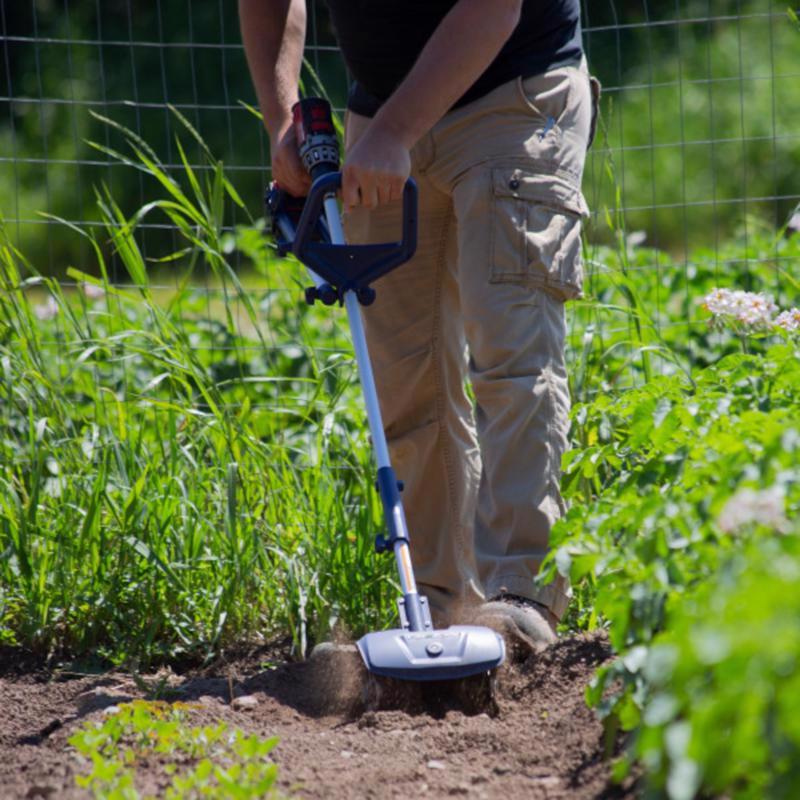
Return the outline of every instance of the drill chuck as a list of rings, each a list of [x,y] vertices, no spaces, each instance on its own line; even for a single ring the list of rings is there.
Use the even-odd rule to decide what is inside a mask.
[[[305,98],[293,106],[293,123],[300,156],[305,168],[314,180],[320,175],[339,170],[340,157],[338,140],[333,122],[330,104],[322,98]]]

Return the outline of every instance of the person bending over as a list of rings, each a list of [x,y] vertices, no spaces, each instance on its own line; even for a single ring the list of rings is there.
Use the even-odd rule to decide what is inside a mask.
[[[428,596],[436,625],[500,618],[503,627],[537,644],[550,643],[569,602],[569,588],[563,577],[543,588],[533,582],[548,547],[551,527],[565,509],[559,489],[561,459],[567,445],[569,398],[565,354],[565,301],[581,294],[581,220],[588,212],[580,187],[596,102],[582,50],[578,0],[327,0],[337,39],[352,79],[346,113],[342,193],[345,227],[350,243],[396,240],[400,229],[402,188],[410,175],[419,187],[418,251],[410,262],[376,282],[377,301],[362,311],[395,472],[405,483],[404,499],[420,591]],[[291,106],[296,102],[305,38],[305,0],[239,0],[242,33],[248,62],[270,140],[273,178],[290,193],[302,197],[310,186],[293,136]],[[474,409],[464,385],[468,376],[474,395]]]

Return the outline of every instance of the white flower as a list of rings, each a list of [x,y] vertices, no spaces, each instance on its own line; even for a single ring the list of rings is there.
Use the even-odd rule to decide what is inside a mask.
[[[777,307],[771,297],[760,293],[715,288],[704,299],[704,306],[716,318],[732,318],[743,325],[749,327],[764,327],[771,323]]]
[[[641,246],[646,242],[647,236],[645,231],[640,230],[638,231],[634,231],[626,237],[626,243],[629,249],[633,249]]]
[[[794,332],[800,330],[800,308],[793,308],[790,310],[781,312],[774,320],[774,324],[778,327],[790,332]]]
[[[732,293],[729,289],[714,288],[704,299],[704,305],[707,310],[716,316],[730,313],[731,305],[731,297]]]
[[[53,319],[59,313],[59,307],[52,295],[48,295],[46,302],[33,307],[33,312],[37,319],[44,321]]]
[[[82,282],[78,285],[88,300],[95,300],[102,299],[106,293],[104,288],[95,284],[87,282]]]
[[[717,520],[718,527],[726,533],[731,533],[750,523],[754,523],[770,527],[780,532],[787,532],[789,527],[785,513],[785,491],[783,486],[777,485],[760,491],[747,488],[739,490],[727,502]]]

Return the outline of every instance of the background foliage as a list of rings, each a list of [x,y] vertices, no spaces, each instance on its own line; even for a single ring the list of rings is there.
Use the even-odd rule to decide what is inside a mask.
[[[4,96],[0,102],[0,185],[5,219],[28,221],[10,226],[13,237],[42,271],[61,273],[70,263],[87,268],[93,255],[58,227],[34,223],[42,210],[81,222],[97,219],[90,187],[104,180],[127,213],[144,204],[152,188],[143,174],[122,169],[87,143],[120,144],[112,131],[91,116],[89,110],[109,116],[144,137],[168,165],[179,162],[174,140],[177,129],[167,104],[177,105],[230,170],[250,215],[259,218],[269,152],[258,120],[241,104],[255,102],[240,44],[234,4],[158,2],[134,6],[127,0],[100,3],[95,0],[2,0]],[[585,42],[592,69],[606,86],[603,104],[606,130],[589,161],[586,189],[592,206],[600,215],[591,236],[606,237],[602,211],[619,189],[629,229],[646,231],[648,243],[678,255],[697,245],[713,246],[731,237],[782,225],[800,196],[800,142],[790,110],[800,105],[795,54],[798,40],[787,20],[785,4],[755,0],[628,0],[583,4]],[[324,1],[309,2],[308,65],[319,73],[337,108],[344,105],[347,80],[335,45]],[[147,255],[161,255],[172,247],[170,231],[156,228],[142,236]],[[616,182],[607,181],[604,164],[611,155],[616,166]],[[242,209],[229,210],[228,224],[247,220]],[[202,151],[192,148],[189,159],[202,167]]]

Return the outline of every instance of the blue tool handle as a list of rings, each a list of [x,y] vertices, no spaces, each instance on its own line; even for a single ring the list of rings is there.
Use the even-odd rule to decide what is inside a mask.
[[[323,211],[324,198],[334,193],[341,187],[342,177],[341,172],[329,172],[316,178],[313,182],[305,203],[304,209],[296,228],[294,241],[291,248],[295,256],[302,262],[309,264],[308,253],[315,227]],[[402,239],[388,252],[385,247],[382,251],[382,258],[390,254],[393,260],[400,264],[410,259],[416,250],[417,242],[417,187],[413,179],[409,178],[404,187],[403,200]],[[369,270],[375,253],[372,246],[346,245],[329,245],[334,247],[347,249],[349,263],[355,269]]]

